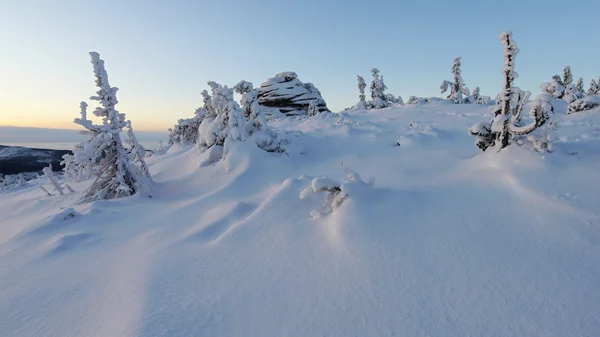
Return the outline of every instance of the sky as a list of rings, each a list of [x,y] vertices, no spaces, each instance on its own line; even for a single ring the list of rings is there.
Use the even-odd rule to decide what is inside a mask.
[[[28,126],[52,128],[79,128],[72,122],[79,114],[79,103],[95,93],[94,79],[88,51],[98,51],[105,62],[111,85],[118,87],[119,111],[126,113],[137,130],[165,130],[181,118],[191,117],[202,101],[200,94],[210,79],[230,87],[241,80],[251,81],[257,86],[280,71],[295,71],[301,81],[316,84],[332,111],[339,111],[358,102],[356,75],[360,74],[368,80],[373,66],[381,71],[389,92],[407,100],[409,96],[440,96],[439,87],[442,80],[451,78],[452,60],[458,56],[462,57],[463,78],[468,87],[480,86],[482,94],[494,97],[502,88],[502,46],[497,36],[503,31],[511,30],[520,50],[516,60],[517,86],[537,94],[541,84],[570,64],[575,78],[583,77],[587,88],[590,79],[600,77],[600,45],[598,41],[600,1],[586,0],[574,2],[529,0],[487,1],[430,1],[252,0],[174,1],[0,0],[0,126]]]

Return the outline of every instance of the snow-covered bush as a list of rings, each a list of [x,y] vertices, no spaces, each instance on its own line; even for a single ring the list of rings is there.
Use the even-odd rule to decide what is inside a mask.
[[[401,96],[395,97],[393,94],[389,93],[385,96],[387,101],[392,104],[404,104],[404,102]]]
[[[415,105],[418,104],[423,104],[427,103],[427,100],[425,98],[414,96],[410,96],[407,102],[407,104]]]
[[[311,195],[318,193],[326,193],[324,202],[318,211],[311,212],[311,217],[316,218],[330,214],[338,208],[348,196],[351,189],[351,185],[356,184],[370,187],[374,187],[374,179],[370,179],[369,181],[364,181],[357,172],[348,169],[342,162],[342,165],[347,175],[347,179],[342,181],[337,181],[328,177],[320,177],[312,179],[311,184],[303,190],[300,195],[300,199],[304,199]]]
[[[520,117],[521,111],[525,105],[528,94],[513,86],[514,81],[519,75],[514,71],[515,63],[515,58],[519,51],[516,44],[512,38],[512,32],[503,32],[499,37],[504,46],[504,50],[505,66],[503,70],[504,78],[504,82],[503,91],[499,94],[499,98],[494,109],[494,117],[490,124],[482,123],[476,124],[469,129],[469,133],[476,137],[476,145],[483,151],[495,145],[499,145],[501,149],[507,147],[513,139],[530,134],[539,127],[545,124],[549,117],[553,112],[553,108],[549,101],[550,97],[547,95],[540,95],[530,111],[531,122],[526,125],[520,125]]]
[[[70,193],[74,193],[74,190],[67,184],[63,185],[59,182],[54,173],[52,169],[51,163],[48,167],[44,167],[42,171],[44,175],[44,177],[49,183],[53,185],[55,191],[60,195],[64,195],[64,191],[65,189]],[[46,190],[43,186],[40,186],[41,189],[49,195],[51,196],[52,194]]]
[[[102,118],[102,124],[95,124],[87,118],[87,106],[86,102],[81,102],[81,118],[75,118],[74,123],[86,128],[90,139],[76,146],[73,155],[64,157],[65,173],[75,178],[81,178],[94,174],[96,178],[81,201],[86,202],[130,196],[145,188],[150,189],[150,174],[146,171],[144,158],[128,152],[124,146],[121,137],[122,129],[131,123],[125,119],[125,114],[119,112],[114,108],[118,102],[116,96],[118,88],[110,86],[107,73],[104,67],[104,62],[96,52],[90,52],[91,59],[96,79],[96,85],[99,89],[96,96],[92,96],[91,99],[99,102],[100,106],[95,109],[93,113],[98,117]],[[137,164],[133,162],[133,157],[136,157]]]
[[[570,66],[566,66],[563,71],[563,75],[562,79],[559,75],[554,75],[551,82],[544,83],[540,86],[542,93],[546,93],[550,94],[557,99],[564,99],[568,104],[582,98],[586,95],[583,88],[583,79],[579,78],[577,84],[573,84],[573,78]],[[591,88],[594,84],[590,84],[590,90],[594,91]]]
[[[277,135],[273,130],[269,128],[260,106],[255,99],[255,90],[250,88],[246,83],[238,86],[238,92],[243,93],[242,100],[245,110],[234,100],[233,95],[234,89],[209,81],[208,83],[212,91],[212,97],[207,101],[206,114],[199,128],[199,139],[197,147],[201,153],[210,150],[212,160],[217,161],[227,154],[235,142],[242,142],[251,137],[260,148],[269,152],[285,152],[284,146],[287,140]]]
[[[38,175],[34,173],[23,173],[7,175],[0,173],[0,192],[4,192],[9,190],[15,187],[27,185],[29,181],[34,179],[38,177]]]
[[[442,95],[449,90],[449,94],[447,97],[451,102],[456,104],[467,103],[472,103],[473,101],[470,97],[469,93],[469,89],[466,87],[461,75],[461,57],[456,57],[452,65],[453,82],[445,80],[442,83],[440,87]]]
[[[583,111],[590,110],[599,106],[600,106],[600,96],[588,96],[581,99],[579,99],[573,102],[568,105],[568,114],[570,114]]]
[[[167,148],[164,144],[162,140],[160,140],[158,142],[158,146],[153,150],[152,155],[153,156],[159,156],[165,154],[167,150]]]

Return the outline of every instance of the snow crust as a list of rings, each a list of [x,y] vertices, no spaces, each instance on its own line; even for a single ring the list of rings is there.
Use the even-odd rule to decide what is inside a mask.
[[[600,329],[600,208],[598,203],[600,155],[600,108],[566,116],[566,105],[556,109],[558,127],[553,154],[539,153],[514,145],[499,152],[478,150],[467,131],[472,124],[491,119],[491,107],[482,105],[420,104],[297,119],[281,118],[268,123],[275,129],[296,133],[290,154],[268,153],[248,142],[235,142],[226,158],[212,164],[210,151],[199,154],[195,147],[175,144],[165,154],[148,158],[147,162],[155,183],[152,199],[139,194],[122,199],[74,205],[92,181],[70,184],[77,193],[49,197],[33,183],[0,194],[0,331],[7,336],[503,336],[595,335]],[[306,192],[342,185],[347,196],[336,210],[319,218],[310,215],[323,204],[323,195]],[[351,184],[345,166],[376,181],[371,184]]]

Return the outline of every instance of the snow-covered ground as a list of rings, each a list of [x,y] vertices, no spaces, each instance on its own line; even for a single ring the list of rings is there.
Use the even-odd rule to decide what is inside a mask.
[[[249,142],[236,145],[225,160],[210,166],[198,166],[202,159],[194,147],[173,147],[167,154],[149,159],[155,183],[153,197],[140,196],[73,206],[79,195],[49,197],[34,185],[0,194],[0,331],[7,336],[523,336],[592,336],[600,329],[600,109],[564,116],[565,105],[558,111],[560,120],[554,153],[542,154],[516,146],[481,154],[467,130],[473,123],[490,120],[490,106],[426,104],[350,113],[344,119],[329,114],[298,120],[291,118],[274,121],[273,127],[303,132],[293,139],[290,155],[266,153]],[[299,196],[314,177],[327,176],[337,180],[346,178],[341,162],[366,178],[375,177],[374,186],[357,186],[333,214],[314,218],[310,214],[321,207],[324,195]],[[71,185],[81,193],[90,182]]]

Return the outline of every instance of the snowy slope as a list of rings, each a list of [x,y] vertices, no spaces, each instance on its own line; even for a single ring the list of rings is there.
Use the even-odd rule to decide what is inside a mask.
[[[227,159],[212,166],[198,167],[202,159],[194,148],[177,147],[149,161],[156,184],[152,199],[143,196],[72,206],[78,195],[50,198],[34,186],[0,195],[0,331],[9,336],[486,336],[595,335],[600,329],[600,178],[600,110],[561,116],[555,153],[545,155],[514,146],[497,153],[480,153],[467,131],[473,123],[490,119],[489,106],[428,104],[352,113],[342,119],[331,115],[274,121],[273,127],[304,132],[294,139],[290,156],[266,153],[248,143],[235,146]],[[322,204],[322,194],[300,199],[300,193],[316,176],[344,179],[341,161],[365,177],[374,176],[375,187],[357,186],[334,214],[314,219],[309,214]],[[86,182],[72,187],[82,192]]]

